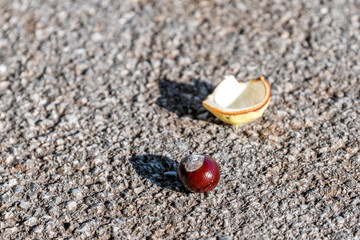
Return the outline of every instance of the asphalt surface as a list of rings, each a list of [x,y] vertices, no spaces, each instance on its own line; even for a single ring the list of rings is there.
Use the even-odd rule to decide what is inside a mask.
[[[360,123],[360,1],[289,1],[285,0],[263,1],[191,1],[187,0],[89,1],[20,1],[0,0],[0,239],[360,239],[360,159],[359,155]],[[271,103],[262,118],[235,131],[231,126],[220,122],[202,107],[201,102],[226,75],[233,75],[243,81],[265,75],[272,87]],[[217,189],[205,194],[189,193],[172,173],[181,159],[194,153],[211,155],[221,168],[221,178]]]

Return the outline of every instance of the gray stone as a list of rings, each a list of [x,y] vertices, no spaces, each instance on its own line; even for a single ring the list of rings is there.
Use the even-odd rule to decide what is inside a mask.
[[[77,207],[77,203],[74,201],[70,201],[66,202],[66,208],[70,211],[75,211]]]
[[[32,205],[30,202],[27,202],[23,201],[19,203],[19,207],[25,210],[29,209]]]

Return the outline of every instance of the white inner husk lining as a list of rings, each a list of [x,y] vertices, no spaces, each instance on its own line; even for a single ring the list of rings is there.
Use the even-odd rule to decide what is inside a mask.
[[[242,83],[237,82],[233,76],[225,77],[225,80],[221,82],[214,92],[214,102],[222,108],[226,109],[237,110],[241,110],[245,109],[250,108],[260,103],[264,100],[266,93],[266,89],[263,82],[261,81]]]

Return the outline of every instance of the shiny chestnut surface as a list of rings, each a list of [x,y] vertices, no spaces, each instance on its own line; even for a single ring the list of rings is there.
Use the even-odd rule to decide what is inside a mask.
[[[204,193],[214,189],[217,185],[219,181],[220,177],[220,170],[218,165],[214,159],[209,156],[205,155],[190,155],[183,159],[180,163],[177,171],[178,177],[185,187],[191,191],[200,193]]]

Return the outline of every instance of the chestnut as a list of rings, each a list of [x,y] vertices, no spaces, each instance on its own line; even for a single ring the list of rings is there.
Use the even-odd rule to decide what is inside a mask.
[[[220,177],[220,170],[218,165],[215,160],[210,157],[211,156],[201,154],[197,155],[191,155],[184,158],[180,163],[178,167],[177,174],[179,179],[185,187],[191,191],[200,193],[204,193],[214,189],[217,185],[219,181]]]

